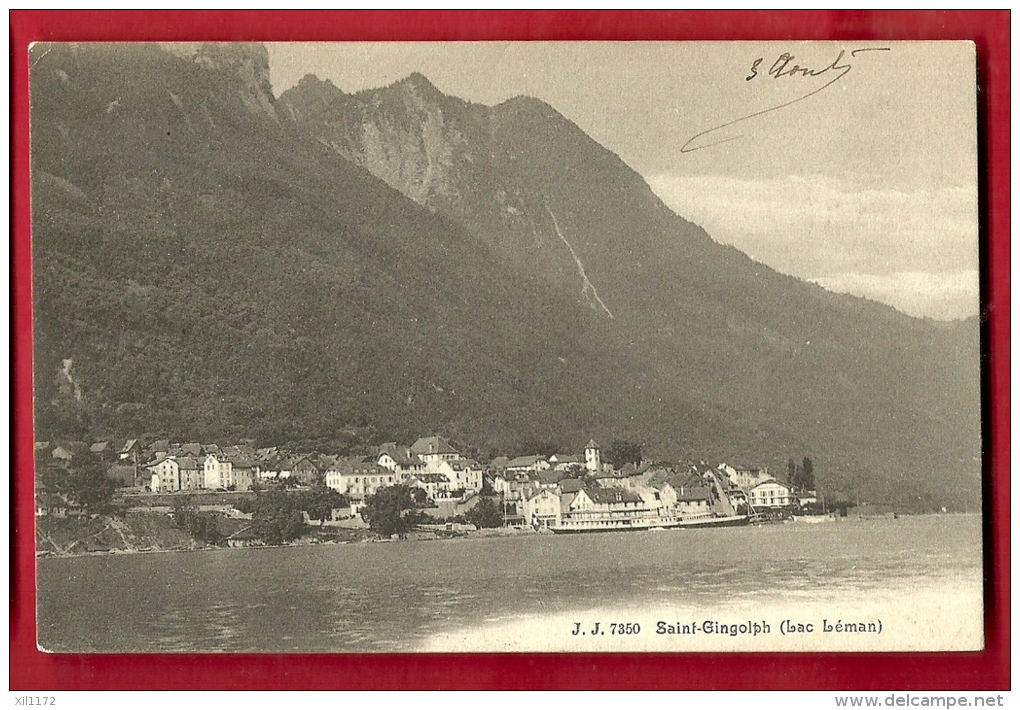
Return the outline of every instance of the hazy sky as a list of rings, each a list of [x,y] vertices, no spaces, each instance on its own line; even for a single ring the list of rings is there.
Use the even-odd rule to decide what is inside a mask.
[[[504,43],[464,43],[269,44],[273,86],[278,95],[310,72],[348,92],[390,84],[418,70],[445,93],[491,106],[521,93],[543,99],[642,174],[660,197],[679,214],[705,227],[717,241],[731,244],[776,269],[826,286],[883,301],[914,315],[953,319],[978,313],[978,258],[975,59],[970,43],[693,43]]]

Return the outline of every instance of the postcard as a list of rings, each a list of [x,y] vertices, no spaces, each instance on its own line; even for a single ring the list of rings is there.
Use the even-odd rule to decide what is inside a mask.
[[[30,95],[38,647],[52,653],[780,652],[975,651],[984,647],[977,81],[973,42],[808,42],[38,43],[30,47]]]

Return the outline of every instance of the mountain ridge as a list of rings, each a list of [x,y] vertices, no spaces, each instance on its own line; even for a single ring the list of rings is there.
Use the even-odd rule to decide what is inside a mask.
[[[515,452],[547,436],[575,449],[591,436],[640,438],[650,452],[782,466],[787,458],[811,454],[823,483],[891,498],[946,498],[944,479],[960,469],[931,462],[968,456],[974,424],[957,416],[968,394],[946,385],[942,404],[925,387],[950,383],[933,330],[772,272],[669,211],[636,173],[541,101],[511,101],[489,109],[414,84],[351,94],[303,79],[304,92],[265,96],[258,50],[231,62],[205,62],[144,47],[130,51],[92,48],[53,51],[33,64],[33,171],[38,407],[41,430],[244,436],[272,442],[362,425],[389,440],[439,432],[474,441],[491,451]],[[70,357],[85,396],[78,420],[68,422],[52,379],[59,362]],[[965,435],[942,434],[962,424]]]
[[[354,124],[362,130],[327,136],[341,156],[360,163],[412,199],[456,221],[504,255],[522,274],[535,275],[584,302],[589,280],[600,297],[585,304],[614,315],[626,340],[644,342],[647,368],[672,369],[698,383],[686,390],[723,406],[762,411],[759,424],[773,417],[809,430],[818,427],[809,411],[813,406],[832,429],[854,433],[861,448],[873,447],[858,424],[863,410],[885,411],[912,432],[920,419],[937,431],[937,421],[955,419],[963,432],[955,459],[966,467],[966,449],[978,450],[977,333],[967,348],[951,347],[946,355],[940,329],[876,302],[826,291],[819,286],[777,272],[732,248],[716,244],[704,230],[676,215],[651,191],[644,179],[547,104],[537,99],[515,99],[489,108],[446,96],[426,106],[399,101],[386,88],[359,92],[344,103],[321,109],[342,117],[316,126],[306,121],[302,130],[323,140],[328,129]],[[427,183],[414,181],[422,164],[438,163],[445,168],[437,173],[448,182],[437,187],[435,170]],[[890,449],[913,448],[906,460],[927,458],[919,440],[911,448],[886,440]],[[359,160],[368,151],[389,157],[389,164]],[[293,107],[300,97],[284,91],[280,102]],[[429,136],[430,127],[441,127],[446,143]],[[673,354],[678,346],[689,350],[679,361]],[[894,392],[905,405],[885,401]],[[835,377],[837,394],[825,395]],[[709,340],[719,342],[717,349],[701,345]],[[435,159],[444,156],[460,156],[460,161]],[[358,121],[342,120],[353,112]]]

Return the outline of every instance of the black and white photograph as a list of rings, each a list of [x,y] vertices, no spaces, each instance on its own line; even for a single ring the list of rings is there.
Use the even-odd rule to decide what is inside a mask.
[[[29,58],[37,648],[50,653],[230,653],[827,652],[972,651],[984,649],[977,53],[972,41],[645,42],[35,43]]]

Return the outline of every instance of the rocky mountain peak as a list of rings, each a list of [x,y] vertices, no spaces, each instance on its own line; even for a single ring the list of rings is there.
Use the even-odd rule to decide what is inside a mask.
[[[281,104],[283,108],[288,114],[297,121],[299,112],[309,113],[328,112],[336,103],[347,95],[327,79],[323,80],[313,74],[308,73],[294,86],[283,93]]]
[[[259,43],[185,43],[161,43],[160,47],[171,54],[217,70],[235,70],[252,83],[262,83],[269,84],[269,60],[268,51],[265,46]]]
[[[328,78],[324,80],[309,72],[300,79],[295,88],[303,92],[313,92],[321,94],[325,96],[337,96],[344,95],[344,92],[333,84]]]
[[[228,74],[240,81],[243,87],[241,97],[247,107],[252,113],[264,115],[278,123],[270,77],[268,49],[262,43],[161,43],[160,47],[171,54],[216,71]]]
[[[423,99],[437,99],[445,96],[429,79],[419,72],[414,72],[407,77],[397,82],[395,86],[403,90],[414,94]]]

